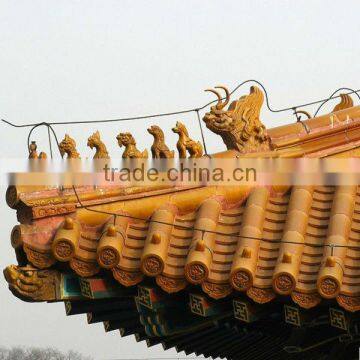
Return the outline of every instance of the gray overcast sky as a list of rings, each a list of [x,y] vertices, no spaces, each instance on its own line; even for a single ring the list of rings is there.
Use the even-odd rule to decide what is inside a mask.
[[[13,1],[1,0],[0,5],[0,117],[19,123],[99,119],[169,111],[197,106],[213,99],[211,94],[204,94],[203,89],[222,83],[232,88],[238,83],[249,78],[260,79],[268,89],[272,106],[278,108],[328,96],[332,91],[341,86],[360,88],[359,1],[161,1],[74,1]],[[13,297],[0,277],[0,346],[25,345],[55,346],[63,350],[74,349],[101,359],[129,357],[166,357],[175,355],[175,351],[164,352],[160,347],[148,349],[144,343],[137,344],[133,338],[121,338],[117,332],[105,334],[101,325],[87,325],[84,316],[66,318],[62,304],[26,304]],[[144,128],[153,123],[162,124],[167,136],[167,142],[174,148],[177,138],[169,131],[177,119],[186,122],[194,139],[201,137],[193,114],[175,117],[108,125],[56,126],[60,139],[66,131],[76,139],[83,158],[93,154],[86,146],[86,138],[95,130],[99,128],[112,156],[121,156],[114,137],[122,130],[133,132],[140,148],[149,147],[152,140]],[[15,262],[9,239],[11,229],[16,222],[15,212],[6,206],[2,187],[1,219],[0,268]],[[1,125],[0,138],[2,159],[26,156],[26,131],[12,129]],[[267,128],[295,121],[291,113],[272,114],[264,109],[261,117]],[[221,138],[205,130],[210,152],[224,150]],[[48,151],[45,132],[41,130],[34,135],[40,150]],[[236,96],[247,93],[249,87],[244,87]]]

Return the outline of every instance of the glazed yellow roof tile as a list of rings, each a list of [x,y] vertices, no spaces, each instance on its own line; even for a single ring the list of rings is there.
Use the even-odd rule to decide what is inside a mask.
[[[136,276],[135,283],[141,281],[144,275],[152,277],[161,277],[160,285],[166,291],[173,292],[174,283],[178,282],[177,292],[189,284],[199,284],[209,295],[217,298],[228,295],[233,291],[249,292],[256,298],[251,289],[256,288],[282,295],[302,293],[327,298],[336,298],[346,296],[360,296],[360,220],[360,187],[326,187],[293,187],[287,194],[272,196],[266,188],[254,188],[243,202],[227,210],[218,199],[209,199],[202,203],[196,211],[179,214],[174,207],[162,207],[155,212],[149,222],[127,219],[129,225],[123,220],[115,226],[125,234],[119,256],[119,261],[110,268],[116,278],[123,284],[128,286],[134,284],[133,277],[130,284],[126,277],[116,277],[119,271]],[[109,221],[97,226],[83,226],[70,261],[71,268],[81,276],[92,276],[100,270],[98,245]],[[36,243],[28,235],[34,225],[21,225],[21,237],[27,252],[36,251]],[[43,233],[49,245],[43,256],[52,257],[56,251],[50,244],[64,225],[54,224],[58,230]],[[39,256],[33,259],[34,265],[45,267]],[[66,235],[61,249],[66,253]],[[215,294],[209,284],[218,284]],[[113,249],[109,247],[107,254],[111,259]],[[167,282],[166,278],[176,280]]]
[[[154,186],[146,190],[117,188],[102,192],[97,189],[86,189],[80,195],[85,203],[93,209],[116,212],[117,216],[98,214],[84,208],[78,208],[77,195],[68,190],[61,194],[54,188],[10,188],[7,198],[9,206],[19,209],[40,207],[46,204],[71,204],[67,213],[22,221],[11,234],[14,248],[23,247],[29,261],[38,268],[48,268],[61,261],[82,277],[92,276],[101,271],[107,271],[124,286],[138,285],[145,277],[153,277],[162,289],[170,293],[179,291],[190,285],[196,285],[213,298],[225,297],[234,292],[241,292],[260,303],[268,302],[278,295],[287,295],[304,308],[316,306],[323,299],[336,299],[340,305],[352,311],[360,308],[360,186],[296,186],[276,192],[274,188],[245,186],[221,188],[215,186],[184,188]],[[312,119],[267,130],[268,143],[243,153],[233,149],[210,156],[217,157],[299,157],[360,156],[360,106],[338,111],[334,114],[329,114]]]

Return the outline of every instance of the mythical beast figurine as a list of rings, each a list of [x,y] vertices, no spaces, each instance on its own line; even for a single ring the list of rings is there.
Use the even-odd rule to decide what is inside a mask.
[[[56,300],[56,291],[59,281],[59,275],[56,270],[41,270],[28,265],[22,269],[19,266],[11,265],[4,270],[4,275],[9,285],[10,290],[14,293],[14,295],[26,301],[32,302],[37,301],[52,301]]]
[[[137,149],[135,140],[131,133],[128,132],[124,133],[119,133],[116,138],[118,142],[119,147],[125,146],[125,149],[122,156],[124,159],[127,158],[148,158],[148,153],[146,149],[142,152],[141,151]]]
[[[76,144],[75,140],[71,138],[68,134],[67,135],[66,133],[64,138],[59,145],[59,149],[62,156],[64,156],[66,153],[68,159],[76,159],[80,158],[80,156],[76,148]]]
[[[150,126],[147,130],[152,136],[153,134],[154,140],[153,144],[151,147],[152,157],[155,158],[174,158],[174,151],[170,151],[165,142],[164,134],[162,130],[159,126],[155,125]]]
[[[216,88],[224,89],[226,96],[225,101],[223,101],[218,91],[211,89],[204,90],[214,93],[218,97],[218,101],[216,105],[211,107],[210,112],[205,114],[203,119],[208,129],[221,136],[228,150],[236,150],[242,152],[266,151],[270,149],[270,142],[266,132],[265,126],[261,122],[259,117],[264,98],[263,94],[258,87],[254,86],[250,87],[250,94],[242,97],[238,100],[231,103],[227,110],[224,110],[225,106],[230,102],[230,94],[227,88],[222,86],[217,86]]]
[[[203,149],[202,145],[199,141],[197,142],[193,140],[189,137],[188,131],[185,125],[182,123],[178,121],[175,127],[171,129],[173,132],[178,134],[179,135],[179,139],[177,143],[177,148],[179,153],[179,157],[182,158],[186,158],[186,152],[188,152],[190,156],[190,158],[198,158],[202,156],[203,154]]]
[[[96,159],[100,159],[104,158],[108,160],[109,156],[106,146],[101,140],[99,131],[95,131],[88,139],[87,146],[91,148],[92,150],[95,146],[96,151],[93,158]]]
[[[29,147],[29,159],[46,159],[47,157],[46,153],[44,152],[40,152],[40,153],[38,156],[37,149],[37,145],[35,141],[32,141]]]

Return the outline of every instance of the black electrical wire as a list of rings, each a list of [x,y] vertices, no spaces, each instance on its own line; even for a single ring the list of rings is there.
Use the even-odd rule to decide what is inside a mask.
[[[48,130],[49,143],[51,155],[52,158],[52,152],[50,132],[51,131],[59,149],[59,142],[56,133],[52,127],[52,125],[65,125],[97,123],[117,122],[167,116],[196,112],[199,123],[205,154],[207,154],[206,146],[200,118],[199,111],[218,101],[214,100],[198,108],[165,113],[124,118],[87,121],[55,122],[42,122],[38,123],[17,125],[6,120],[2,119],[3,122],[15,128],[31,127],[27,138],[28,148],[30,152],[30,138],[33,131],[40,126],[46,126]],[[345,90],[349,90],[348,95],[355,93],[360,100],[359,90],[355,90],[348,88],[340,88],[331,94],[329,98],[280,109],[274,109],[270,106],[268,94],[266,88],[257,80],[251,79],[243,82],[236,86],[230,93],[231,95],[246,83],[252,82],[258,84],[263,90],[265,95],[266,105],[269,111],[275,113],[287,111],[296,111],[297,108],[304,107],[321,103],[315,114],[316,115],[325,103],[333,99],[341,97],[341,95],[334,96],[338,91]],[[333,250],[334,247],[343,247],[355,249],[360,249],[360,247],[346,245],[326,244],[319,245],[307,243],[286,241],[252,237],[237,235],[202,229],[198,229],[194,227],[188,227],[181,225],[176,225],[177,227],[189,230],[199,231],[204,235],[205,232],[219,235],[229,236],[275,243],[286,243],[302,245],[306,245],[312,247],[329,247]],[[91,211],[104,214],[111,216],[114,216],[114,224],[116,221],[116,217],[123,217],[146,222],[152,222],[172,226],[173,224],[151,219],[147,219],[126,215],[92,209],[82,204],[74,185],[73,187],[74,193],[81,208]]]
[[[48,135],[49,147],[51,159],[53,159],[52,145],[51,138],[50,129],[48,126],[47,129]]]
[[[59,122],[44,122],[29,124],[24,124],[18,125],[10,122],[4,119],[1,119],[3,122],[13,127],[19,128],[28,127],[32,127],[28,136],[28,150],[30,143],[30,136],[34,129],[43,125],[48,127],[48,131],[51,130],[56,141],[61,156],[62,156],[59,147],[59,143],[55,132],[52,127],[52,125],[70,125],[79,124],[102,123],[127,121],[175,115],[184,114],[192,112],[196,112],[200,129],[205,155],[207,155],[207,149],[199,112],[199,111],[218,101],[214,100],[200,107],[187,110],[182,110],[173,112],[148,115],[124,118],[99,120],[81,121]],[[329,98],[281,109],[274,109],[270,106],[268,93],[264,85],[260,82],[254,79],[250,79],[243,82],[236,86],[229,94],[230,96],[239,89],[239,88],[247,83],[255,83],[261,87],[264,92],[266,101],[266,105],[269,111],[275,113],[293,110],[296,115],[297,108],[304,107],[316,104],[321,103],[314,116],[316,116],[319,111],[324,104],[331,100],[341,97],[342,95],[334,96],[338,91],[345,90],[351,91],[347,95],[355,93],[360,100],[359,90],[354,90],[350,88],[343,87],[338,89],[331,94]],[[51,139],[49,134],[49,142],[51,157],[53,157],[52,152]],[[305,127],[307,131],[306,126],[301,122]]]
[[[320,110],[323,106],[324,105],[329,101],[335,98],[334,95],[338,92],[344,90],[346,90],[352,92],[348,94],[354,93],[358,98],[360,101],[360,94],[359,96],[358,91],[353,90],[352,88],[342,87],[333,92],[328,99],[324,100],[324,101],[318,108],[314,114],[314,117],[316,117],[316,116]],[[338,97],[341,96],[340,94]]]
[[[45,122],[40,122],[42,123],[35,124],[30,130],[28,134],[27,141],[27,147],[30,154],[30,141],[31,135],[35,129],[36,129],[41,126],[46,126],[48,131],[49,143],[51,155],[51,159],[53,157],[52,154],[50,131],[53,135],[57,145],[57,147],[61,156],[62,156],[61,152],[60,151],[58,138],[56,133],[52,126],[49,123]]]
[[[204,148],[205,155],[208,155],[207,150],[205,139],[203,131],[202,124],[199,113],[199,110],[196,111],[196,112],[199,126],[201,134],[203,144]]]
[[[160,117],[184,114],[192,112],[198,112],[202,110],[212,104],[216,103],[218,100],[213,100],[200,107],[190,109],[171,112],[165,113],[159,113],[155,114],[121,118],[112,119],[90,120],[77,121],[63,122],[53,122],[25,124],[18,125],[4,119],[2,119],[3,122],[11,126],[19,128],[26,127],[32,127],[40,124],[57,125],[65,125],[99,123],[118,122],[127,121]],[[230,93],[231,96],[235,92],[242,86],[250,82],[258,84],[261,87],[265,94],[266,105],[269,111],[275,113],[287,111],[292,111],[298,108],[313,105],[334,99],[339,98],[340,95],[327,98],[293,106],[279,109],[273,109],[270,105],[269,101],[269,97],[266,89],[262,83],[254,79],[250,79],[243,82],[236,86]],[[357,90],[352,90],[346,94],[349,95],[354,93],[360,98],[359,94],[360,89]],[[345,88],[340,88],[335,91],[335,93],[342,89]]]
[[[190,113],[191,112],[196,112],[200,129],[205,155],[208,155],[207,150],[206,143],[202,127],[199,111],[218,101],[214,100],[200,107],[187,110],[182,110],[173,112],[165,113],[124,118],[99,120],[62,122],[45,122],[30,124],[24,124],[18,125],[10,122],[4,119],[1,119],[3,122],[13,127],[19,128],[28,127],[32,127],[28,136],[28,150],[30,143],[30,136],[34,129],[43,125],[48,127],[48,133],[50,133],[49,128],[54,136],[61,156],[62,156],[59,147],[59,143],[56,134],[51,125],[68,125],[81,124],[100,123],[117,122],[135,120],[167,116]],[[296,114],[297,108],[304,107],[316,104],[321,103],[315,114],[315,116],[323,105],[330,100],[338,98],[342,95],[334,96],[339,90],[350,90],[349,94],[355,93],[360,100],[359,90],[355,90],[348,88],[338,88],[329,98],[290,107],[281,109],[274,109],[270,106],[268,92],[262,83],[254,79],[250,79],[243,82],[236,86],[229,94],[230,96],[242,86],[250,82],[258,84],[264,92],[266,101],[266,105],[269,111],[275,113],[292,110]],[[49,142],[51,157],[53,157],[52,151],[50,134],[49,135]]]

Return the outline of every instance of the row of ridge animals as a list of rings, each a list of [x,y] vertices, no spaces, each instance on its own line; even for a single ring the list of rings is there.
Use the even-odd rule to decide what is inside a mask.
[[[190,138],[187,129],[183,123],[177,122],[172,131],[180,136],[177,144],[177,148],[180,158],[186,158],[188,153],[190,158],[197,158],[203,156],[203,147],[201,143]],[[146,130],[154,137],[154,141],[151,147],[152,158],[174,158],[174,151],[170,151],[165,142],[164,134],[161,128],[155,124]],[[125,146],[125,149],[122,155],[123,158],[148,158],[148,150],[141,151],[137,149],[136,142],[131,133],[127,132],[125,133],[119,133],[116,137],[119,147]],[[87,145],[92,149],[95,147],[96,151],[93,158],[95,159],[110,158],[105,145],[101,140],[99,131],[95,131],[88,139]],[[59,149],[62,157],[67,153],[67,158],[80,158],[80,154],[77,152],[75,140],[66,134],[64,139],[60,142]],[[38,155],[36,142],[32,141],[29,147],[29,159],[46,159],[46,153],[42,152]]]

